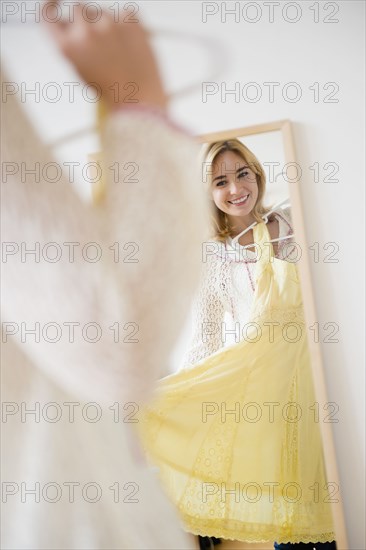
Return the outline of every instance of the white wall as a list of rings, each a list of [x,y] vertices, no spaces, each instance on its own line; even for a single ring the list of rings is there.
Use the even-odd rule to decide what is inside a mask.
[[[263,96],[256,102],[249,102],[242,94],[237,103],[231,94],[224,100],[217,94],[202,101],[200,85],[196,92],[173,101],[171,107],[173,116],[194,133],[204,133],[288,118],[294,123],[297,155],[303,170],[302,195],[306,221],[308,244],[319,242],[321,252],[323,244],[332,242],[339,246],[338,263],[325,263],[323,251],[320,262],[311,264],[319,323],[331,322],[339,324],[338,343],[322,343],[329,400],[339,404],[339,424],[333,424],[336,447],[339,464],[350,548],[356,550],[366,549],[364,529],[365,506],[364,495],[364,390],[365,386],[363,345],[364,339],[363,287],[364,273],[364,175],[361,168],[364,152],[364,7],[361,1],[327,2],[281,2],[275,9],[273,22],[269,21],[268,2],[239,2],[239,22],[231,15],[224,19],[224,8],[234,8],[235,2],[209,4],[219,12],[202,21],[202,12],[205,3],[197,2],[151,2],[139,3],[149,27],[190,32],[219,41],[223,46],[209,52],[185,40],[160,39],[155,42],[169,89],[176,89],[188,82],[211,82],[210,73],[218,58],[222,71],[216,83],[232,90],[238,81],[241,93],[246,82],[255,82]],[[57,56],[51,46],[44,47],[46,37],[37,29],[24,25],[5,29],[3,36],[3,48],[9,71],[19,79],[70,81],[70,69],[64,64],[49,62]],[[75,105],[60,104],[51,108],[44,100],[37,106],[28,101],[25,107],[31,109],[42,134],[53,137],[91,122],[92,110],[86,106],[81,110]],[[319,182],[314,182],[313,171],[308,168],[318,162],[322,168],[328,161],[339,165],[337,184],[324,181],[330,170],[321,169]],[[292,103],[281,96],[284,85],[295,81],[303,94],[299,101]],[[334,97],[339,102],[327,103],[323,100],[333,89],[323,87],[332,81],[340,88]],[[269,101],[267,82],[278,82],[273,102]],[[308,88],[319,82],[320,102],[314,102],[314,93]],[[292,24],[283,18],[294,19],[301,9],[301,18]],[[314,9],[319,6],[319,23],[314,22]],[[325,16],[340,20],[336,23],[324,22]],[[258,22],[247,22],[261,13]],[[322,331],[321,338],[328,336],[330,331]],[[332,16],[333,7],[340,10]]]

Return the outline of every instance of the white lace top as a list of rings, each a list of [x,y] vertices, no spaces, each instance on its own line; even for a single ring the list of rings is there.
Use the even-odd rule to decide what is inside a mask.
[[[249,319],[255,287],[254,280],[254,272],[256,260],[256,253],[245,248],[238,243],[233,249],[232,239],[228,238],[225,243],[212,240],[204,243],[202,252],[203,268],[200,287],[196,295],[193,311],[193,333],[190,346],[183,359],[182,368],[188,368],[215,352],[221,348],[238,342],[245,337],[245,326]],[[273,214],[279,222],[279,238],[293,233],[290,208],[278,210]],[[293,238],[279,241],[278,250],[276,256],[281,259],[291,259],[292,246]]]

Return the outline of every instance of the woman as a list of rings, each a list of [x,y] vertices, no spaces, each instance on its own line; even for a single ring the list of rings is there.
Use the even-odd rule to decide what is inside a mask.
[[[206,175],[203,178],[212,213],[211,217],[212,221],[211,233],[213,240],[203,244],[203,273],[201,286],[194,307],[195,318],[194,323],[195,331],[189,348],[183,359],[183,367],[189,367],[223,347],[230,337],[223,329],[235,331],[232,337],[238,343],[241,330],[249,320],[254,291],[254,273],[257,254],[255,250],[242,248],[253,241],[252,230],[240,237],[238,245],[233,246],[233,238],[255,221],[262,221],[261,217],[271,210],[263,205],[266,186],[264,170],[255,155],[238,139],[209,144],[204,155],[203,170]],[[290,236],[293,232],[289,208],[276,210],[271,216],[267,226],[272,238]],[[275,254],[282,259],[289,259],[293,250],[290,238],[274,244]],[[230,316],[233,326],[222,325],[225,313]],[[242,204],[235,204],[242,193],[249,196]]]
[[[146,33],[138,23],[115,23],[107,12],[93,24],[83,17],[83,4],[75,4],[73,21],[58,20],[55,1],[44,6],[55,41],[86,83],[97,82],[109,112],[102,137],[107,166],[120,166],[118,185],[107,170],[105,197],[98,206],[83,202],[64,174],[58,183],[34,176],[35,166],[45,167],[56,160],[40,139],[14,95],[7,96],[2,105],[2,150],[4,165],[10,168],[2,189],[2,235],[5,247],[2,269],[3,299],[1,304],[3,335],[1,381],[5,409],[2,427],[3,547],[11,549],[171,549],[194,548],[194,541],[182,531],[177,515],[147,465],[130,428],[137,403],[145,402],[168,360],[198,278],[200,243],[206,231],[202,211],[206,206],[198,188],[195,161],[197,147],[192,138],[175,126],[166,114],[167,99]],[[130,106],[111,92],[111,85],[134,81],[139,85],[138,104]],[[89,262],[80,248],[91,242],[102,251],[99,261]],[[131,160],[139,166],[138,183],[127,182],[124,167]],[[171,241],[166,239],[166,227],[178,218],[183,222],[170,232]],[[179,264],[182,253],[189,261],[188,273],[183,273]],[[49,245],[61,251],[59,259],[46,253]],[[120,247],[120,260],[115,259],[116,244]],[[21,166],[30,171],[23,180]]]
[[[181,371],[162,380],[151,405],[144,411],[139,428],[152,459],[160,467],[160,474],[172,499],[176,502],[187,529],[196,535],[256,542],[276,540],[284,543],[325,542],[334,540],[331,513],[325,493],[316,502],[311,488],[318,487],[323,491],[326,483],[319,428],[310,414],[314,398],[299,279],[294,261],[290,261],[292,245],[286,240],[272,246],[268,241],[293,233],[288,212],[275,211],[265,224],[262,219],[269,211],[264,207],[265,177],[259,162],[249,150],[237,140],[210,144],[206,157],[210,174],[207,187],[213,209],[214,239],[203,245],[204,274],[198,300],[194,341]],[[236,343],[225,346],[225,312],[232,318]],[[260,222],[240,237],[254,222]]]

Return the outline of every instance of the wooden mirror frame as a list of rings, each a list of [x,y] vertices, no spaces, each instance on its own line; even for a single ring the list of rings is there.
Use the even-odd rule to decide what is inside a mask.
[[[296,243],[300,245],[302,253],[300,259],[297,263],[300,277],[307,333],[311,360],[311,364],[315,395],[320,407],[328,403],[320,341],[316,342],[310,329],[317,321],[316,310],[311,276],[310,263],[301,198],[301,178],[288,184],[293,225],[295,229]],[[347,537],[335,450],[331,423],[320,422],[320,427],[323,445],[324,459],[326,471],[326,477],[329,482],[336,483],[338,488],[337,501],[331,503],[332,514],[336,539],[337,550],[348,550]],[[291,121],[286,120],[272,122],[229,130],[220,131],[197,136],[198,142],[207,143],[277,131],[281,132],[286,163],[296,163],[296,156]]]

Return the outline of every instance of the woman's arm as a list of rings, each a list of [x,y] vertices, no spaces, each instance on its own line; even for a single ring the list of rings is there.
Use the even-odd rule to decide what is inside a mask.
[[[3,284],[6,289],[2,302],[4,345],[11,337],[35,365],[55,381],[76,394],[95,401],[139,401],[147,398],[156,379],[167,372],[167,356],[177,337],[199,274],[201,244],[207,227],[206,206],[195,165],[196,145],[189,137],[171,127],[157,116],[124,110],[110,116],[103,136],[107,166],[119,165],[119,176],[115,183],[115,170],[106,170],[107,191],[104,203],[94,206],[82,202],[65,177],[55,183],[44,179],[44,167],[54,160],[38,138],[14,97],[9,97],[3,108],[2,134],[4,178],[2,192]],[[138,168],[134,179],[126,178],[126,166],[129,162]],[[40,177],[33,174],[38,164]],[[97,261],[91,260],[97,254],[101,255]]]

